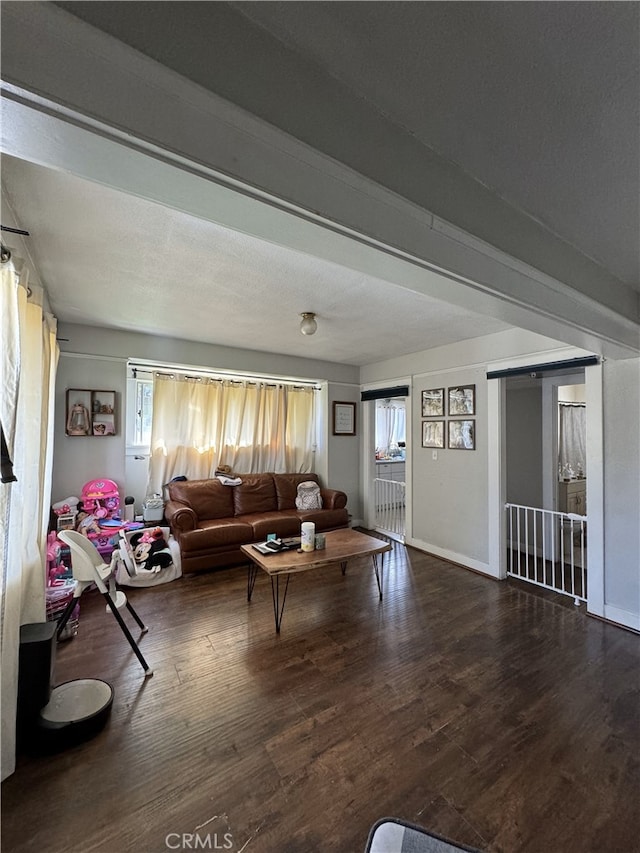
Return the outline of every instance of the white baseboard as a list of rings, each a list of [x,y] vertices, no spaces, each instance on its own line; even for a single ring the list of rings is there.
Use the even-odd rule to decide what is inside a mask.
[[[605,604],[603,617],[607,620],[632,629],[640,632],[640,614],[630,612],[620,608]]]
[[[445,549],[436,546],[418,539],[407,539],[406,544],[433,555],[476,571],[494,578],[498,578],[498,573],[492,569],[488,563],[477,560],[465,555]]]
[[[359,518],[350,518],[349,523],[350,527],[366,527],[364,520]]]

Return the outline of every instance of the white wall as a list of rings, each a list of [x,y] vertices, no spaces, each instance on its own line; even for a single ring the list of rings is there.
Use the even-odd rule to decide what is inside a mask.
[[[543,422],[542,417],[542,388],[539,382],[536,386],[520,388],[507,388],[506,397],[506,443],[507,465],[507,501],[525,506],[536,507],[543,507],[543,470],[542,447]]]
[[[553,353],[558,359],[566,358],[567,346],[554,339],[526,331],[520,328],[513,328],[506,331],[453,344],[425,350],[385,361],[363,366],[360,372],[360,379],[363,384],[382,382],[392,377],[449,371],[453,368],[473,366],[483,366],[500,360],[520,357],[527,358],[532,354]]]
[[[640,365],[640,358],[616,362],[608,360],[603,365],[604,389],[604,443],[605,461],[604,484],[604,581],[605,617],[640,630]]]
[[[58,337],[62,339],[61,349],[68,352],[105,355],[126,360],[127,358],[146,359],[161,363],[184,364],[189,366],[252,373],[261,373],[273,376],[285,376],[359,384],[358,368],[354,366],[245,349],[241,349],[157,336],[115,330],[109,328],[60,323]]]
[[[573,385],[562,385],[558,387],[558,402],[577,403],[586,403],[586,388],[585,384],[575,384]]]
[[[54,428],[54,457],[52,487],[52,503],[73,495],[79,497],[82,486],[89,480],[102,477],[114,480],[118,485],[122,499],[126,493],[124,420],[125,361],[106,357],[72,357],[61,351],[56,380]],[[68,388],[83,389],[112,390],[116,392],[116,435],[102,437],[66,436],[66,392]]]
[[[57,375],[52,502],[78,493],[85,482],[98,476],[116,480],[122,496],[133,493],[138,507],[145,494],[139,494],[140,487],[128,482],[125,452],[124,415],[127,358],[154,359],[158,361],[202,367],[329,381],[329,399],[359,400],[358,367],[303,359],[281,355],[229,348],[71,324],[60,324],[59,329],[62,350]],[[89,388],[116,391],[117,436],[100,438],[67,436],[65,430],[65,396],[67,388]],[[359,478],[359,437],[332,437],[330,433],[320,442],[321,448],[318,458],[318,472],[329,487],[342,489],[348,494],[348,509],[355,517],[361,514],[361,500]]]
[[[330,486],[346,492],[349,496],[348,509],[353,522],[361,523],[363,516],[363,504],[360,486],[360,467],[362,455],[362,437],[363,433],[362,416],[362,404],[360,400],[360,386],[330,383],[328,390],[328,406],[327,410],[328,432],[328,462],[327,481]],[[334,401],[356,403],[356,436],[333,435],[331,423]],[[357,482],[358,486],[357,493],[352,484]]]
[[[487,382],[484,371],[478,367],[414,377],[411,394],[413,427],[411,456],[413,491],[412,541],[430,551],[481,570],[488,563],[488,515],[486,495],[488,474],[487,414],[486,399]],[[445,388],[445,407],[448,387],[475,384],[476,414],[470,419],[475,420],[476,449],[472,451],[448,449],[446,436],[447,426],[445,418],[445,449],[422,448],[421,392],[426,389]]]

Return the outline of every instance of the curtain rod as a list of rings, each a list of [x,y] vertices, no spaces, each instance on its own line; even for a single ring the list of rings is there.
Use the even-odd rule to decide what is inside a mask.
[[[196,380],[209,379],[218,381],[241,382],[250,382],[254,384],[263,384],[271,386],[286,385],[297,387],[310,387],[319,391],[321,387],[317,380],[287,379],[271,376],[261,376],[250,374],[183,367],[157,363],[147,364],[135,361],[129,361],[128,366],[136,379],[137,372],[156,373],[166,376],[180,376]]]
[[[177,378],[199,382],[204,381],[218,383],[227,383],[233,385],[244,385],[257,386],[261,385],[267,388],[274,388],[284,385],[299,390],[306,388],[313,390],[320,390],[318,386],[308,384],[304,385],[299,383],[289,382],[271,382],[264,380],[257,381],[246,379],[241,379],[221,378],[213,376],[192,375],[185,373],[179,373]],[[175,379],[177,374],[158,371],[152,371],[157,376]]]

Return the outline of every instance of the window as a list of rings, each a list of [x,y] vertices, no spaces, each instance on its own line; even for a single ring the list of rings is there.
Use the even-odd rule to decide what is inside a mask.
[[[126,431],[128,448],[136,452],[148,452],[151,438],[151,429],[153,409],[153,380],[150,373],[141,377],[138,371],[138,376],[127,379]]]
[[[164,484],[177,475],[199,480],[213,476],[219,465],[228,465],[233,472],[304,472],[314,470],[315,434],[315,397],[317,392],[313,385],[220,379],[213,377],[167,374],[158,373],[155,378],[154,405],[149,474],[149,481],[153,491],[158,492]]]
[[[375,441],[377,458],[399,457],[404,455],[403,450],[406,440],[406,402],[404,398],[382,399],[376,400],[375,434]]]
[[[211,476],[218,465],[228,465],[237,471],[301,471],[314,470],[316,443],[317,384],[308,380],[301,380],[243,376],[235,373],[220,374],[196,368],[188,372],[186,367],[129,361],[127,368],[126,413],[126,455],[133,458],[149,457],[149,472],[155,492],[173,476],[182,475],[192,478]]]
[[[138,445],[143,445],[148,446],[150,442],[153,405],[153,381],[136,379],[135,401],[135,422],[134,443]]]

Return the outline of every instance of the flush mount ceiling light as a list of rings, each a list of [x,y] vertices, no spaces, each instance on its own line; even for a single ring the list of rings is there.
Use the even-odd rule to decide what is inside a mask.
[[[315,313],[311,312],[305,312],[301,314],[302,319],[300,325],[300,330],[303,335],[313,335],[317,329],[317,323],[315,317]]]

